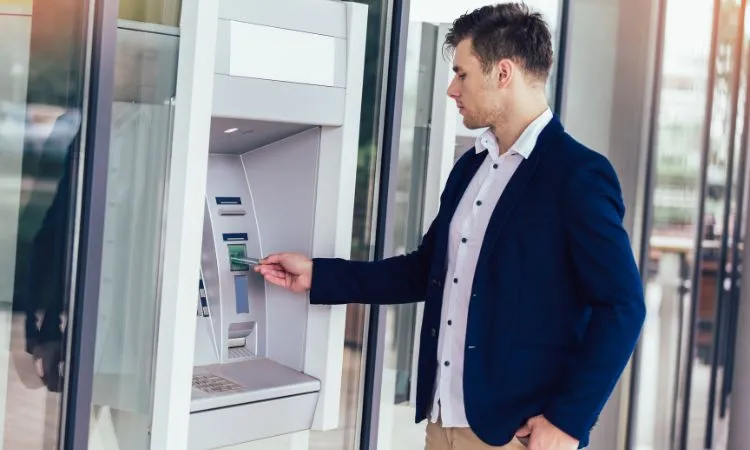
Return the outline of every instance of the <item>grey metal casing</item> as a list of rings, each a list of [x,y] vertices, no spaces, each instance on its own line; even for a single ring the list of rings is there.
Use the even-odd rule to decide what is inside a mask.
[[[262,257],[270,253],[284,251],[312,252],[318,162],[321,134],[320,127],[315,127],[243,154],[210,154],[208,161],[201,271],[210,317],[197,317],[194,377],[204,375],[218,377],[236,386],[237,391],[207,392],[193,387],[190,426],[190,449],[213,448],[306,429],[311,427],[321,381],[303,373],[307,317],[309,305],[306,296],[266,284],[260,275],[252,271],[232,272],[225,233],[246,234],[247,256]],[[229,346],[233,325],[252,323],[252,331],[246,344],[247,356],[233,358]],[[248,313],[239,313],[236,308],[234,276],[247,276]],[[240,198],[241,205],[232,205],[228,215],[216,198]],[[278,410],[280,414],[268,416],[268,408]],[[262,420],[247,420],[253,415],[266,418]]]

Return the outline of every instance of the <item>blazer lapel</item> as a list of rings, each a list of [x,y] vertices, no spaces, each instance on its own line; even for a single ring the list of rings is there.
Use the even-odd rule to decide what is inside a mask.
[[[548,148],[563,129],[559,121],[554,117],[539,136],[536,146],[527,159],[522,162],[519,166],[506,187],[496,205],[489,222],[480,253],[479,265],[489,250],[493,248],[503,228],[510,216],[513,209],[522,195],[536,168],[540,159]]]
[[[456,181],[455,187],[450,190],[451,196],[448,197],[446,214],[439,228],[436,249],[438,249],[435,254],[440,255],[442,262],[440,266],[443,272],[440,276],[444,275],[447,268],[447,251],[449,231],[451,222],[459,203],[472,179],[487,155],[487,151],[472,155],[471,160],[469,161]]]
[[[455,191],[456,194],[453,196],[449,212],[446,216],[452,218],[468,186],[484,160],[487,156],[487,152],[486,150],[475,155],[472,159],[466,170],[458,181]]]

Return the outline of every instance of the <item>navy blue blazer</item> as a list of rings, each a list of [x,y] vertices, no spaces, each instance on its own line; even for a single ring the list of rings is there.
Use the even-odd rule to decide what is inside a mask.
[[[624,207],[617,175],[606,158],[579,143],[566,133],[558,119],[554,117],[542,132],[530,157],[522,162],[495,207],[480,252],[472,287],[468,318],[464,370],[465,413],[472,430],[488,445],[500,446],[509,442],[518,428],[530,417],[543,414],[549,421],[581,442],[580,447],[587,446],[590,432],[629,359],[638,338],[645,316],[642,282],[623,223]],[[458,202],[487,153],[469,150],[456,163],[445,185],[438,213],[416,252],[373,262],[359,262],[336,259],[314,259],[310,300],[314,304],[368,303],[381,305],[425,301],[419,354],[416,422],[428,417],[437,370],[437,345],[446,267],[449,226]]]

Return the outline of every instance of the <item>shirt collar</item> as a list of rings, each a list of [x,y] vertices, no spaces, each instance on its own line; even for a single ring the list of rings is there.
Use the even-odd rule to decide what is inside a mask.
[[[526,159],[530,156],[543,129],[546,127],[553,117],[552,111],[548,108],[531,123],[527,127],[522,133],[514,144],[510,147],[509,152],[520,154]],[[475,144],[475,149],[476,153],[480,153],[486,150],[494,158],[499,157],[498,152],[498,145],[496,136],[488,129],[477,137]]]

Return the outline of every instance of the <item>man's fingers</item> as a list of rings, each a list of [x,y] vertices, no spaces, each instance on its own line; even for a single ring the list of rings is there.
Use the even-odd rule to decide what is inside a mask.
[[[272,254],[267,256],[260,261],[262,265],[275,264],[280,264],[285,254],[281,253],[276,253],[278,254]]]
[[[530,419],[526,424],[519,428],[516,432],[516,437],[525,447],[529,447],[530,439],[532,431],[532,423]]]
[[[284,278],[284,279],[288,276],[287,272],[282,269],[272,266],[265,267],[260,267],[259,272],[265,277]]]
[[[530,435],[532,430],[531,429],[529,422],[526,423],[526,424],[519,428],[516,432],[516,436],[519,437],[525,437]]]
[[[279,264],[271,263],[267,264],[263,264],[255,266],[256,270],[262,273],[265,271],[273,270],[278,271],[285,271],[283,267]]]
[[[281,276],[281,277],[274,275],[267,275],[265,278],[267,282],[282,287],[287,287],[287,280],[285,276]]]

